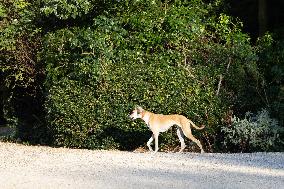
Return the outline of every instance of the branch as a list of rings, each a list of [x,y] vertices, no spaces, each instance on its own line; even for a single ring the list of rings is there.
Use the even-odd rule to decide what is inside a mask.
[[[223,78],[222,74],[221,74],[219,79],[218,88],[216,94],[217,97],[219,94],[221,85]]]
[[[220,74],[219,79],[218,88],[216,94],[216,96],[218,96],[220,91],[221,86],[223,78],[224,78],[222,74]],[[226,73],[227,75],[231,62],[232,62],[232,58],[230,56],[229,59],[227,66],[225,74]]]

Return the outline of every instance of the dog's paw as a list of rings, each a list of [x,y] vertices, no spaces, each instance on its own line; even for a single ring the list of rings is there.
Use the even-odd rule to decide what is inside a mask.
[[[159,151],[157,150],[156,150],[151,153],[155,154]]]

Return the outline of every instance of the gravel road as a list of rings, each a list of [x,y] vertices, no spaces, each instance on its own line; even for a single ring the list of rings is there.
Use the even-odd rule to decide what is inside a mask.
[[[284,188],[284,153],[263,153],[241,154],[215,154],[207,153],[203,154],[193,153],[158,153],[154,155],[150,153],[141,153],[114,151],[100,151],[45,147],[39,146],[27,146],[0,142],[0,189],[20,188],[22,189],[53,188],[90,188],[103,189],[150,188],[176,188],[180,189],[184,188],[189,189],[237,188],[278,189]]]

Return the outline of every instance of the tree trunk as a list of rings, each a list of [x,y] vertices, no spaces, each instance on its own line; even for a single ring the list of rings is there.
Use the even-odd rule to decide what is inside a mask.
[[[260,37],[264,35],[267,30],[267,4],[266,0],[258,0],[258,21],[259,31],[259,35]]]

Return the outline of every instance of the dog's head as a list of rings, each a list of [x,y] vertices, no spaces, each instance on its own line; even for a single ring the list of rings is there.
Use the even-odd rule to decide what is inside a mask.
[[[142,112],[144,111],[142,107],[139,106],[137,107],[133,110],[129,116],[132,120],[134,120],[138,118],[142,118]]]

